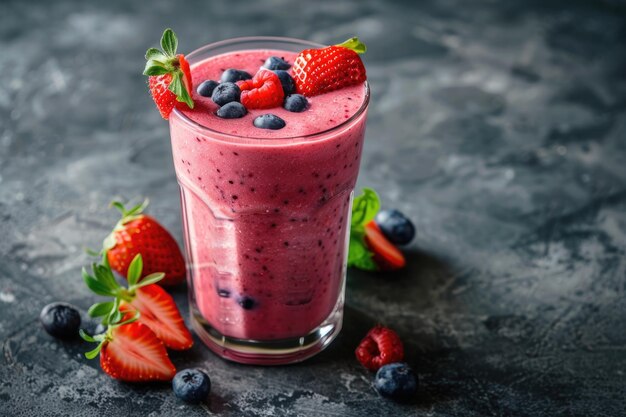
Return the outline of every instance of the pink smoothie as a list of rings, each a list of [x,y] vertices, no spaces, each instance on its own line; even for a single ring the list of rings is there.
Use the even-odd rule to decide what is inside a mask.
[[[195,109],[172,113],[170,120],[173,155],[177,175],[181,188],[187,251],[196,306],[205,321],[223,335],[239,339],[273,340],[304,336],[324,322],[343,301],[341,295],[345,277],[346,240],[351,196],[357,177],[364,134],[366,113],[360,111],[367,94],[364,84],[310,98],[310,108],[302,113],[292,113],[280,108],[252,110],[241,119],[221,119],[214,114],[218,107],[210,100],[194,93]],[[194,86],[207,79],[219,80],[221,73],[228,68],[243,69],[254,75],[269,55],[281,56],[291,63],[297,54],[285,51],[249,50],[215,56],[191,65]],[[258,129],[252,123],[254,117],[270,112],[285,120],[286,126],[279,130]]]

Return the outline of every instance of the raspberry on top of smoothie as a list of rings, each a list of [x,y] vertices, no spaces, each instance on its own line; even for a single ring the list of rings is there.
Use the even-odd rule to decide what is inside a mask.
[[[166,53],[151,48],[146,55],[148,62],[145,73],[150,76],[151,93],[165,119],[175,106],[187,117],[201,125],[223,133],[252,138],[305,136],[327,130],[340,124],[354,115],[360,109],[367,94],[365,86],[366,70],[358,54],[366,52],[366,46],[355,37],[340,44],[316,49],[306,49],[298,53],[279,50],[247,50],[213,56],[193,65],[189,81],[187,81],[186,62],[183,55],[174,55],[167,39],[176,38],[168,28],[161,42]],[[187,97],[187,87],[197,84],[198,88]],[[176,101],[183,101],[187,106],[176,105]],[[282,131],[277,135],[271,132],[277,130]]]

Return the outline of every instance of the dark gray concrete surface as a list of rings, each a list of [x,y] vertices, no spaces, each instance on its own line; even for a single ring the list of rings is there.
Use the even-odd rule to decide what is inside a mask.
[[[57,0],[0,2],[0,415],[5,416],[462,416],[621,416],[625,414],[626,366],[626,10],[622,1],[386,1],[363,0],[183,2],[160,0],[150,2]],[[409,250],[409,267],[398,275],[349,272],[345,329],[328,351],[303,364],[272,368],[242,366],[223,362],[197,344],[190,353],[172,355],[178,368],[202,365],[210,372],[214,386],[209,405],[189,406],[177,401],[167,385],[128,385],[111,380],[81,354],[88,348],[81,341],[57,342],[42,331],[37,319],[41,307],[58,299],[86,308],[97,299],[86,290],[78,272],[88,261],[81,248],[97,246],[116,216],[105,207],[112,197],[149,196],[153,213],[181,239],[178,192],[169,150],[168,128],[152,105],[142,73],[144,49],[155,43],[166,25],[176,29],[183,52],[216,40],[245,35],[285,35],[333,44],[357,33],[369,46],[366,62],[373,93],[360,185],[376,187],[387,207],[398,207],[414,219],[420,234]],[[355,361],[352,351],[366,330],[378,321],[396,328],[405,341],[408,359],[422,378],[416,402],[401,406],[379,398],[371,386],[371,375]],[[185,290],[174,293],[181,308],[187,310]]]

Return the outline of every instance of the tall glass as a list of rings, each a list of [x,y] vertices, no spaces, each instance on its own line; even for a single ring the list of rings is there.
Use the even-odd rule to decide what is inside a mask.
[[[263,139],[226,134],[198,124],[176,109],[169,118],[174,162],[180,189],[188,268],[188,279],[191,321],[195,331],[209,348],[224,358],[242,363],[271,365],[301,361],[323,350],[338,334],[342,325],[349,226],[353,192],[357,178],[364,136],[370,89],[365,83],[364,101],[357,113],[332,129],[306,136]],[[231,39],[205,46],[188,55],[191,66],[218,54],[254,49],[298,51],[320,45],[294,39],[267,37]]]

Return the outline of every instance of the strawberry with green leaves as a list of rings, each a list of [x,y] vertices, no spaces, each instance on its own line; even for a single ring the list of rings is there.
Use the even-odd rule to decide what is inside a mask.
[[[108,328],[105,333],[92,336],[80,329],[80,335],[85,341],[98,343],[98,347],[84,354],[88,359],[92,359],[99,355],[101,367],[104,372],[114,378],[129,382],[164,381],[172,380],[177,371],[169,358],[164,344],[149,327],[138,321],[139,313],[131,314],[124,314],[118,309],[119,303],[115,302],[116,306],[109,311],[105,320],[108,324]]]
[[[149,86],[152,97],[163,118],[167,120],[171,112],[180,102],[191,108],[195,107],[191,94],[193,88],[190,67],[183,54],[177,54],[178,41],[174,32],[169,28],[164,31],[161,40],[162,50],[151,48],[147,51],[145,57],[147,61],[143,74],[149,76]]]
[[[148,275],[157,272],[162,272],[166,275],[160,283],[165,286],[174,285],[184,282],[186,277],[186,268],[184,258],[177,243],[170,233],[152,217],[142,213],[148,204],[147,200],[127,210],[122,202],[114,202],[110,204],[121,212],[121,217],[111,233],[103,242],[103,252],[107,254],[108,262],[114,270],[124,277],[128,276],[128,269],[132,260],[139,254],[143,254],[144,260],[143,274]]]
[[[317,49],[307,49],[302,51],[295,60],[292,69],[292,74],[297,87],[297,92],[305,96],[309,97],[332,91],[356,84],[363,83],[366,79],[366,71],[363,63],[358,54],[366,53],[366,46],[358,38],[354,37],[340,44]]]
[[[369,188],[363,188],[363,194],[355,197],[352,210],[348,260],[348,266],[371,271],[380,270],[393,270],[400,269],[405,266],[406,261],[401,251],[394,246],[384,235],[376,224],[374,219],[380,208],[380,200],[375,191]]]
[[[139,313],[138,321],[150,328],[167,347],[174,350],[183,350],[191,348],[193,344],[192,336],[186,326],[172,297],[156,283],[165,278],[163,273],[153,273],[138,281],[142,274],[143,263],[141,255],[137,255],[130,264],[127,277],[128,288],[120,286],[116,281],[106,259],[102,265],[95,264],[92,266],[93,276],[83,269],[83,278],[87,286],[96,294],[107,297],[114,297],[113,301],[100,302],[95,304],[87,311],[91,317],[103,317],[103,324],[107,325],[111,312],[119,310],[123,314]]]

